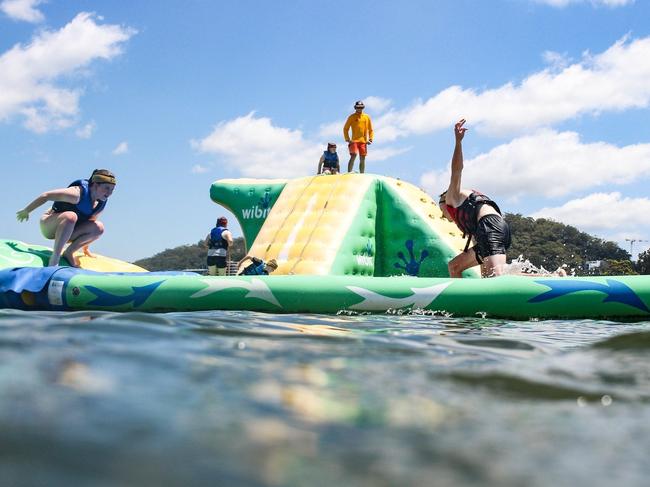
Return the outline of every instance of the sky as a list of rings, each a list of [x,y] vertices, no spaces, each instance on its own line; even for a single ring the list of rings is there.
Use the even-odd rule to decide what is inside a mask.
[[[100,254],[131,261],[204,238],[219,215],[229,215],[234,236],[242,234],[232,215],[209,200],[210,183],[223,178],[293,178],[314,174],[327,141],[336,142],[344,167],[347,156],[341,129],[356,100],[363,100],[376,132],[366,162],[366,172],[391,176],[411,182],[435,196],[448,186],[454,122],[466,118],[464,186],[478,189],[495,199],[504,211],[554,219],[616,243],[634,255],[650,247],[650,0],[405,0],[309,1],[137,0],[133,2],[62,0],[0,0],[0,237],[51,246],[40,234],[38,220],[46,205],[34,211],[28,222],[18,223],[14,214],[44,191],[67,186],[72,180],[88,177],[94,168],[108,168],[117,175],[118,185],[101,217],[107,231],[90,249]]]

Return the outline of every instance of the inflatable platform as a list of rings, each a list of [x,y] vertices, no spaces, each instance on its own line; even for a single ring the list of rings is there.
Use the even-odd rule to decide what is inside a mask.
[[[248,310],[275,313],[338,313],[427,312],[461,316],[519,319],[601,319],[650,320],[650,276],[581,277],[507,276],[481,280],[476,269],[467,270],[465,279],[449,279],[446,262],[463,249],[465,242],[456,227],[442,218],[439,208],[423,191],[405,182],[381,176],[348,174],[284,180],[224,180],[215,182],[210,189],[211,199],[233,211],[241,225],[251,256],[278,260],[279,268],[272,276],[210,277],[189,273],[150,273],[130,264],[101,256],[82,259],[82,270],[68,267],[43,267],[49,257],[48,248],[0,239],[0,307],[25,309],[138,311],[153,312],[215,310]]]

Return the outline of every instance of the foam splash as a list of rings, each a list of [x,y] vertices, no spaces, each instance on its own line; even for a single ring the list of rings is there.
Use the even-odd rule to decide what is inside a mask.
[[[502,269],[504,274],[511,275],[523,275],[521,274],[540,276],[575,276],[575,269],[568,269],[568,265],[564,264],[553,271],[546,270],[543,266],[538,267],[533,264],[527,259],[522,256],[524,255],[519,255],[517,258],[512,260],[509,264],[505,264]]]

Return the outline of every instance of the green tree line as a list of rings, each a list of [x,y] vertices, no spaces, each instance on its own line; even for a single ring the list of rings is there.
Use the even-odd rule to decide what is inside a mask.
[[[543,218],[536,219],[518,214],[506,214],[506,219],[510,225],[512,236],[512,245],[508,252],[508,261],[519,256],[528,260],[537,267],[543,267],[551,272],[561,266],[565,266],[574,271],[576,275],[596,274],[611,275],[632,274],[636,273],[629,253],[621,248],[614,242],[604,240],[580,231],[575,227]],[[601,261],[601,268],[590,271],[585,268],[587,261]]]

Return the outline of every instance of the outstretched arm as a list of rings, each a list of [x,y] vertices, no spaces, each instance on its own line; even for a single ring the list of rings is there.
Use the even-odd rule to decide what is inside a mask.
[[[242,266],[241,265],[248,260],[252,260],[252,257],[251,257],[247,255],[245,257],[240,260],[238,264],[238,268]]]
[[[351,121],[352,117],[350,115],[346,121],[346,122],[343,129],[343,134],[345,141],[349,143],[350,141],[349,130],[351,126]]]
[[[39,207],[48,201],[61,201],[73,204],[78,203],[80,198],[80,191],[78,187],[69,187],[71,188],[66,188],[49,191],[43,193],[36,198],[24,208],[16,212],[18,222],[19,221],[25,221],[29,219],[29,214],[35,209]]]
[[[461,183],[463,164],[462,141],[465,133],[468,129],[464,127],[466,120],[462,119],[456,123],[454,128],[455,138],[455,146],[451,163],[451,174],[450,183],[447,191],[446,200],[449,205],[456,206],[460,201]]]

